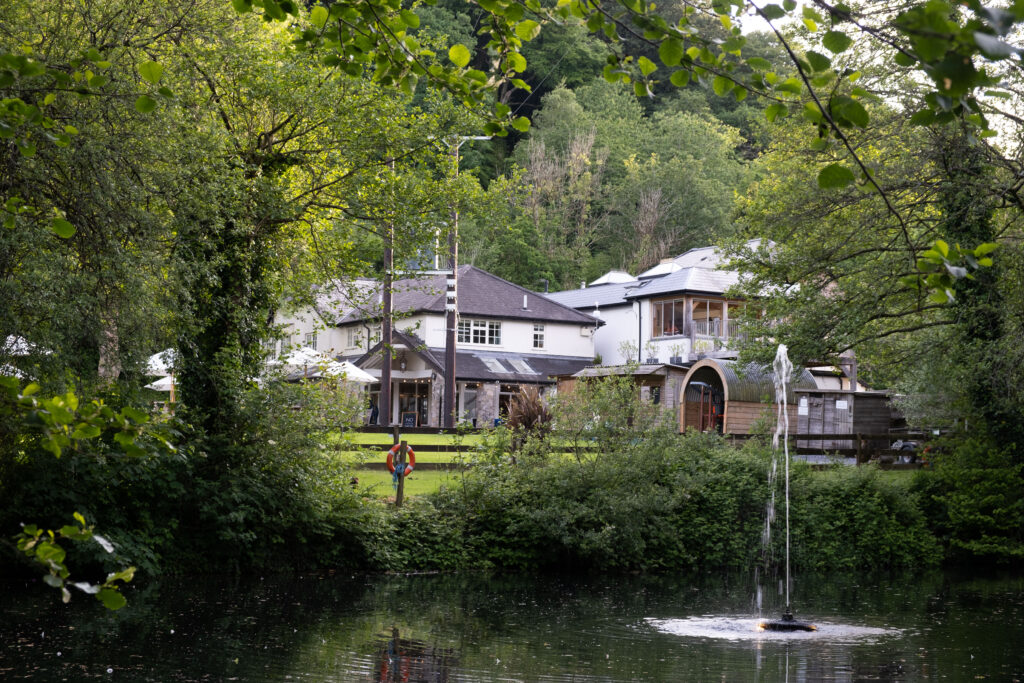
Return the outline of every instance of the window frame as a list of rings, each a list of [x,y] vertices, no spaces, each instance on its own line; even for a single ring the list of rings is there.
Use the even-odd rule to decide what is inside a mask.
[[[501,322],[478,319],[459,319],[457,327],[457,343],[462,344],[489,346],[501,346]]]

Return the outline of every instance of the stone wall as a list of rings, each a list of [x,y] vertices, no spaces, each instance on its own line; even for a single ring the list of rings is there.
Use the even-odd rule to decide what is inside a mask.
[[[499,383],[483,383],[478,387],[477,402],[477,427],[490,427],[499,416],[499,395],[500,387]]]
[[[431,384],[428,412],[428,426],[433,427],[439,427],[443,425],[443,421],[441,417],[441,408],[442,398],[444,391],[444,378],[436,375]]]

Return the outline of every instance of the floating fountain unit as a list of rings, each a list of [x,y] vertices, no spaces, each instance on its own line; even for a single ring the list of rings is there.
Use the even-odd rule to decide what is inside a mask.
[[[816,631],[817,627],[813,624],[796,620],[788,607],[780,619],[764,621],[760,622],[758,626],[759,630],[775,631],[780,632],[811,631]]]
[[[773,451],[778,452],[779,438],[783,436],[783,448],[785,467],[785,594],[786,608],[780,620],[767,620],[759,623],[758,629],[764,631],[790,632],[805,631],[816,631],[817,627],[811,623],[799,621],[794,618],[790,606],[790,510],[788,437],[789,425],[786,388],[792,377],[793,367],[784,344],[779,344],[777,354],[773,364],[773,376],[775,388],[777,409],[777,423],[773,443]],[[769,538],[772,513],[766,519],[765,545]]]

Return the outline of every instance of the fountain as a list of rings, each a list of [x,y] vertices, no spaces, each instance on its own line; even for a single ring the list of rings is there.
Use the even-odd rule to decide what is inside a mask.
[[[783,436],[783,449],[785,468],[785,527],[786,533],[785,556],[785,610],[780,619],[761,621],[757,627],[761,630],[790,632],[795,631],[817,631],[816,625],[796,620],[792,614],[790,598],[790,515],[788,439],[789,423],[786,388],[792,377],[793,367],[784,344],[779,344],[773,367],[773,378],[777,410],[777,422],[773,440],[773,451],[777,455],[779,451],[779,437]],[[766,515],[765,530],[762,538],[765,548],[769,547],[771,525],[774,517],[774,498],[775,494],[774,477],[777,470],[777,459],[773,459],[769,480],[771,484],[771,494]]]
[[[784,593],[785,607],[780,619],[765,619],[761,617],[763,591],[758,580],[759,570],[755,574],[757,616],[701,614],[682,618],[645,618],[647,625],[661,632],[689,638],[763,642],[781,641],[787,643],[808,640],[819,642],[844,643],[862,642],[899,635],[899,629],[823,622],[816,624],[798,620],[793,614],[790,597],[791,580],[790,567],[788,412],[786,388],[792,380],[793,367],[788,357],[786,345],[780,345],[773,365],[777,410],[777,423],[773,441],[773,457],[768,477],[771,494],[766,505],[765,525],[761,535],[764,550],[763,565],[768,566],[772,524],[775,518],[776,493],[780,451],[784,458],[786,538],[785,549],[785,588],[780,587],[780,594]],[[779,447],[780,437],[782,441],[781,452]]]

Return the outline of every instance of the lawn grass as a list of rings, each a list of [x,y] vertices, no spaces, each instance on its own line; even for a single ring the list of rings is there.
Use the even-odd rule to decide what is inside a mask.
[[[443,463],[448,464],[471,461],[472,452],[463,452],[461,456],[456,452],[415,452],[416,463]],[[386,461],[387,453],[386,449],[382,448],[378,450],[368,449],[357,451],[336,451],[345,462],[355,464],[370,462],[377,462],[382,463]]]
[[[413,445],[449,445],[454,446],[457,442],[457,434],[418,434],[405,436],[400,434],[400,439],[404,438]],[[344,437],[352,443],[363,445],[378,445],[382,447],[389,447],[393,444],[391,435],[378,433],[347,432]],[[483,434],[476,433],[463,435],[460,442],[467,446],[474,446],[483,443]]]
[[[404,495],[408,497],[423,496],[438,491],[442,485],[449,482],[453,485],[458,482],[459,473],[442,470],[432,470],[428,471],[415,471],[406,477],[404,487]],[[353,473],[359,478],[359,489],[367,492],[378,498],[394,498],[395,490],[392,486],[392,476],[388,471],[372,470],[358,470]]]

